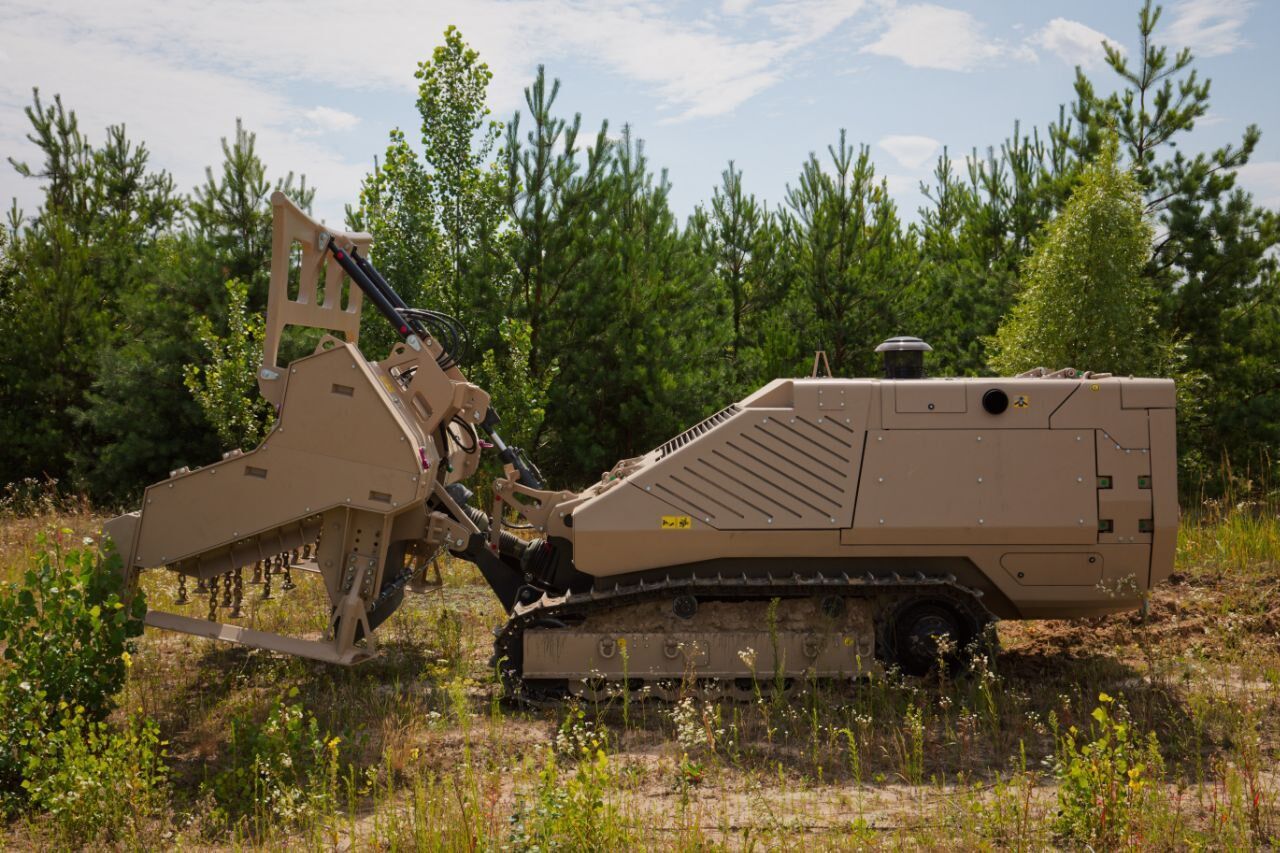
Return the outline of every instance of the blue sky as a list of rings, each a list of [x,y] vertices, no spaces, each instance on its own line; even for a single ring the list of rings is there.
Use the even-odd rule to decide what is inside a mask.
[[[176,0],[160,3],[0,0],[0,156],[31,159],[23,110],[35,85],[47,96],[60,93],[96,141],[107,124],[122,122],[151,149],[154,164],[170,170],[185,190],[220,160],[219,138],[232,133],[238,115],[255,133],[272,174],[304,172],[318,189],[317,212],[333,221],[340,217],[394,126],[417,138],[413,70],[454,23],[495,71],[490,97],[497,118],[508,120],[540,63],[562,81],[559,111],[580,113],[590,134],[607,118],[614,135],[628,122],[655,166],[668,168],[674,208],[683,217],[708,198],[729,158],[742,168],[749,191],[778,204],[810,151],[824,152],[845,127],[851,141],[871,145],[874,161],[910,220],[921,201],[917,188],[945,144],[958,156],[1003,141],[1019,118],[1025,130],[1047,124],[1071,98],[1075,64],[1083,64],[1104,92],[1114,85],[1098,44],[1104,37],[1135,55],[1138,2],[892,2],[888,0],[718,0],[709,3],[548,0],[368,3]],[[1200,74],[1213,80],[1213,107],[1184,149],[1198,150],[1237,140],[1248,122],[1262,126],[1262,144],[1241,180],[1262,202],[1280,208],[1280,56],[1271,46],[1280,34],[1280,4],[1242,0],[1178,0],[1167,3],[1158,35],[1163,42],[1194,49]],[[38,190],[0,163],[0,198],[34,208]]]

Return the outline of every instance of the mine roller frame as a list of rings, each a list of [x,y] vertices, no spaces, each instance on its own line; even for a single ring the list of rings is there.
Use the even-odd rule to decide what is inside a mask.
[[[275,425],[260,446],[198,469],[182,468],[146,490],[141,509],[107,523],[133,585],[139,572],[160,567],[178,574],[181,605],[190,579],[208,600],[207,618],[151,609],[146,624],[339,664],[354,664],[376,654],[374,632],[411,591],[429,588],[431,560],[446,552],[475,564],[509,616],[496,633],[494,664],[511,694],[529,700],[642,688],[661,696],[691,682],[746,696],[760,678],[796,685],[807,679],[848,679],[892,665],[911,675],[954,663],[985,640],[995,619],[1087,616],[1135,608],[1172,568],[1177,522],[1173,382],[1041,369],[1013,378],[923,379],[924,343],[911,337],[886,341],[884,379],[778,379],[645,454],[619,463],[584,491],[551,491],[524,452],[503,442],[489,397],[459,371],[461,329],[439,312],[408,307],[369,261],[370,236],[327,229],[276,192],[271,280],[259,388],[278,411]],[[255,627],[257,607],[244,613],[245,585],[261,587],[261,599],[294,584],[294,573],[318,575],[328,597],[327,628],[308,637],[287,637]],[[382,361],[369,362],[357,347],[363,299],[369,299],[401,338]],[[504,465],[487,509],[475,507],[467,485],[491,447]],[[288,326],[326,330],[313,353],[282,367],[277,360]]]

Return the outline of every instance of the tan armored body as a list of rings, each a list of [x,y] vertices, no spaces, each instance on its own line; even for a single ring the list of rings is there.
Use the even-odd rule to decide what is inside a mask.
[[[885,342],[887,379],[779,379],[641,457],[622,461],[584,492],[548,491],[523,453],[502,443],[486,392],[467,382],[441,341],[449,337],[438,315],[408,308],[363,256],[368,235],[332,234],[277,194],[275,252],[261,387],[281,407],[277,425],[260,447],[195,471],[182,470],[148,489],[142,509],[107,525],[131,572],[163,566],[212,588],[208,618],[152,611],[148,623],[343,664],[374,653],[372,632],[425,577],[427,562],[443,549],[476,563],[511,617],[499,633],[495,658],[513,691],[530,697],[595,690],[609,681],[657,688],[673,680],[714,679],[731,691],[748,689],[751,677],[848,677],[889,663],[916,674],[980,639],[990,620],[1084,616],[1132,608],[1172,569],[1177,524],[1174,383],[1060,371],[994,379],[920,379],[923,344],[911,338]],[[218,590],[238,590],[226,619],[237,616],[245,571],[267,587],[293,582],[293,571],[319,574],[331,601],[328,631],[319,638],[286,638],[220,621]],[[361,293],[373,300],[405,339],[381,362],[368,362],[356,347]],[[475,473],[483,447],[479,430],[487,432],[507,465],[488,513],[471,505],[463,482]],[[283,368],[274,362],[286,323],[342,331],[321,341],[316,353]],[[525,541],[501,529],[519,518],[543,536]],[[301,244],[301,269],[290,268],[291,248]]]

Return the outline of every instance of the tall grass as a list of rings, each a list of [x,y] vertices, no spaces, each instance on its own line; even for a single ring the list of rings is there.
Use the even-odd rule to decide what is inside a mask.
[[[780,697],[772,671],[761,673],[751,702],[720,702],[693,695],[665,705],[638,696],[547,708],[514,708],[502,703],[487,661],[492,628],[502,617],[486,589],[465,564],[446,563],[444,590],[411,599],[382,630],[383,657],[347,671],[169,634],[149,633],[140,642],[112,725],[122,732],[140,718],[154,720],[167,753],[160,803],[146,815],[150,846],[325,847],[402,850],[779,848],[1041,848],[1080,845],[1241,849],[1280,844],[1280,520],[1276,498],[1257,486],[1187,506],[1179,534],[1176,576],[1155,591],[1147,620],[1128,613],[1097,620],[1000,625],[1001,652],[964,675],[909,679],[890,673],[851,686],[810,683],[797,696]],[[83,506],[37,503],[0,515],[0,577],[18,578],[35,555],[35,534],[51,527],[91,536],[100,520]],[[269,630],[313,631],[323,597],[301,586],[295,595],[254,603],[250,618]],[[34,809],[8,825],[5,846],[60,846],[59,817]],[[220,806],[215,779],[256,762],[284,793],[246,787],[234,812]],[[147,595],[172,605],[170,581],[152,572]],[[296,707],[300,727],[282,718],[281,707]],[[282,758],[306,765],[291,775]],[[119,843],[106,834],[85,843]]]

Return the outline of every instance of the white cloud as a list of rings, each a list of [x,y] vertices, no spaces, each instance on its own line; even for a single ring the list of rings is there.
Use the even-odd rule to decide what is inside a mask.
[[[891,9],[887,16],[888,26],[876,41],[862,48],[864,52],[898,59],[911,67],[959,71],[967,71],[1011,57],[1022,59],[1034,58],[1034,53],[1024,47],[1012,47],[1001,40],[989,37],[980,23],[969,12],[923,3]]]
[[[349,130],[357,126],[361,122],[359,117],[345,111],[324,106],[317,106],[305,112],[305,117],[321,131],[340,131]]]
[[[257,134],[260,154],[273,170],[303,172],[319,189],[317,210],[335,221],[371,164],[340,151],[334,135],[350,131],[370,115],[360,108],[367,95],[404,97],[408,106],[416,87],[412,72],[440,41],[445,27],[455,23],[493,71],[489,102],[501,118],[523,105],[522,89],[531,80],[537,63],[570,57],[638,84],[658,99],[672,121],[725,114],[780,81],[805,48],[849,22],[865,5],[865,0],[801,0],[783,7],[728,0],[753,25],[739,36],[716,26],[715,8],[693,12],[664,0],[521,0],[450,3],[390,0],[360,8],[358,16],[339,0],[311,0],[304,10],[288,0],[169,0],[162,7],[146,0],[48,2],[44,0],[5,0],[5,50],[0,56],[0,156],[34,157],[22,111],[35,84],[49,97],[60,92],[88,131],[99,136],[105,124],[126,121],[132,138],[147,141],[154,165],[170,170],[183,188],[201,182],[205,166],[220,161],[219,138],[232,133],[237,115]],[[0,162],[0,200],[18,194],[30,210],[37,198],[34,182],[20,180]]]
[[[1253,194],[1257,203],[1270,208],[1280,208],[1280,161],[1254,161],[1246,164],[1238,170],[1238,181],[1245,189]]]
[[[1080,22],[1059,17],[1053,19],[1031,38],[1030,42],[1056,55],[1071,66],[1079,65],[1087,69],[1102,67],[1105,63],[1104,41],[1124,52],[1123,47],[1102,33]]]
[[[1251,4],[1245,0],[1184,0],[1172,9],[1173,17],[1168,27],[1162,35],[1164,42],[1176,50],[1189,46],[1196,56],[1209,57],[1227,54],[1247,44],[1242,32]]]
[[[903,207],[906,200],[919,195],[920,177],[916,175],[908,175],[889,172],[882,175],[890,195],[899,206]]]
[[[790,2],[779,2],[762,8],[761,12],[771,30],[784,35],[783,41],[791,48],[798,48],[825,36],[852,19],[867,5],[863,0],[790,0]]]
[[[930,137],[915,135],[891,135],[880,139],[878,145],[906,169],[918,171],[933,160],[935,153],[943,143]]]
[[[742,15],[752,4],[753,0],[722,0],[721,7],[721,11],[725,14],[733,16]]]

